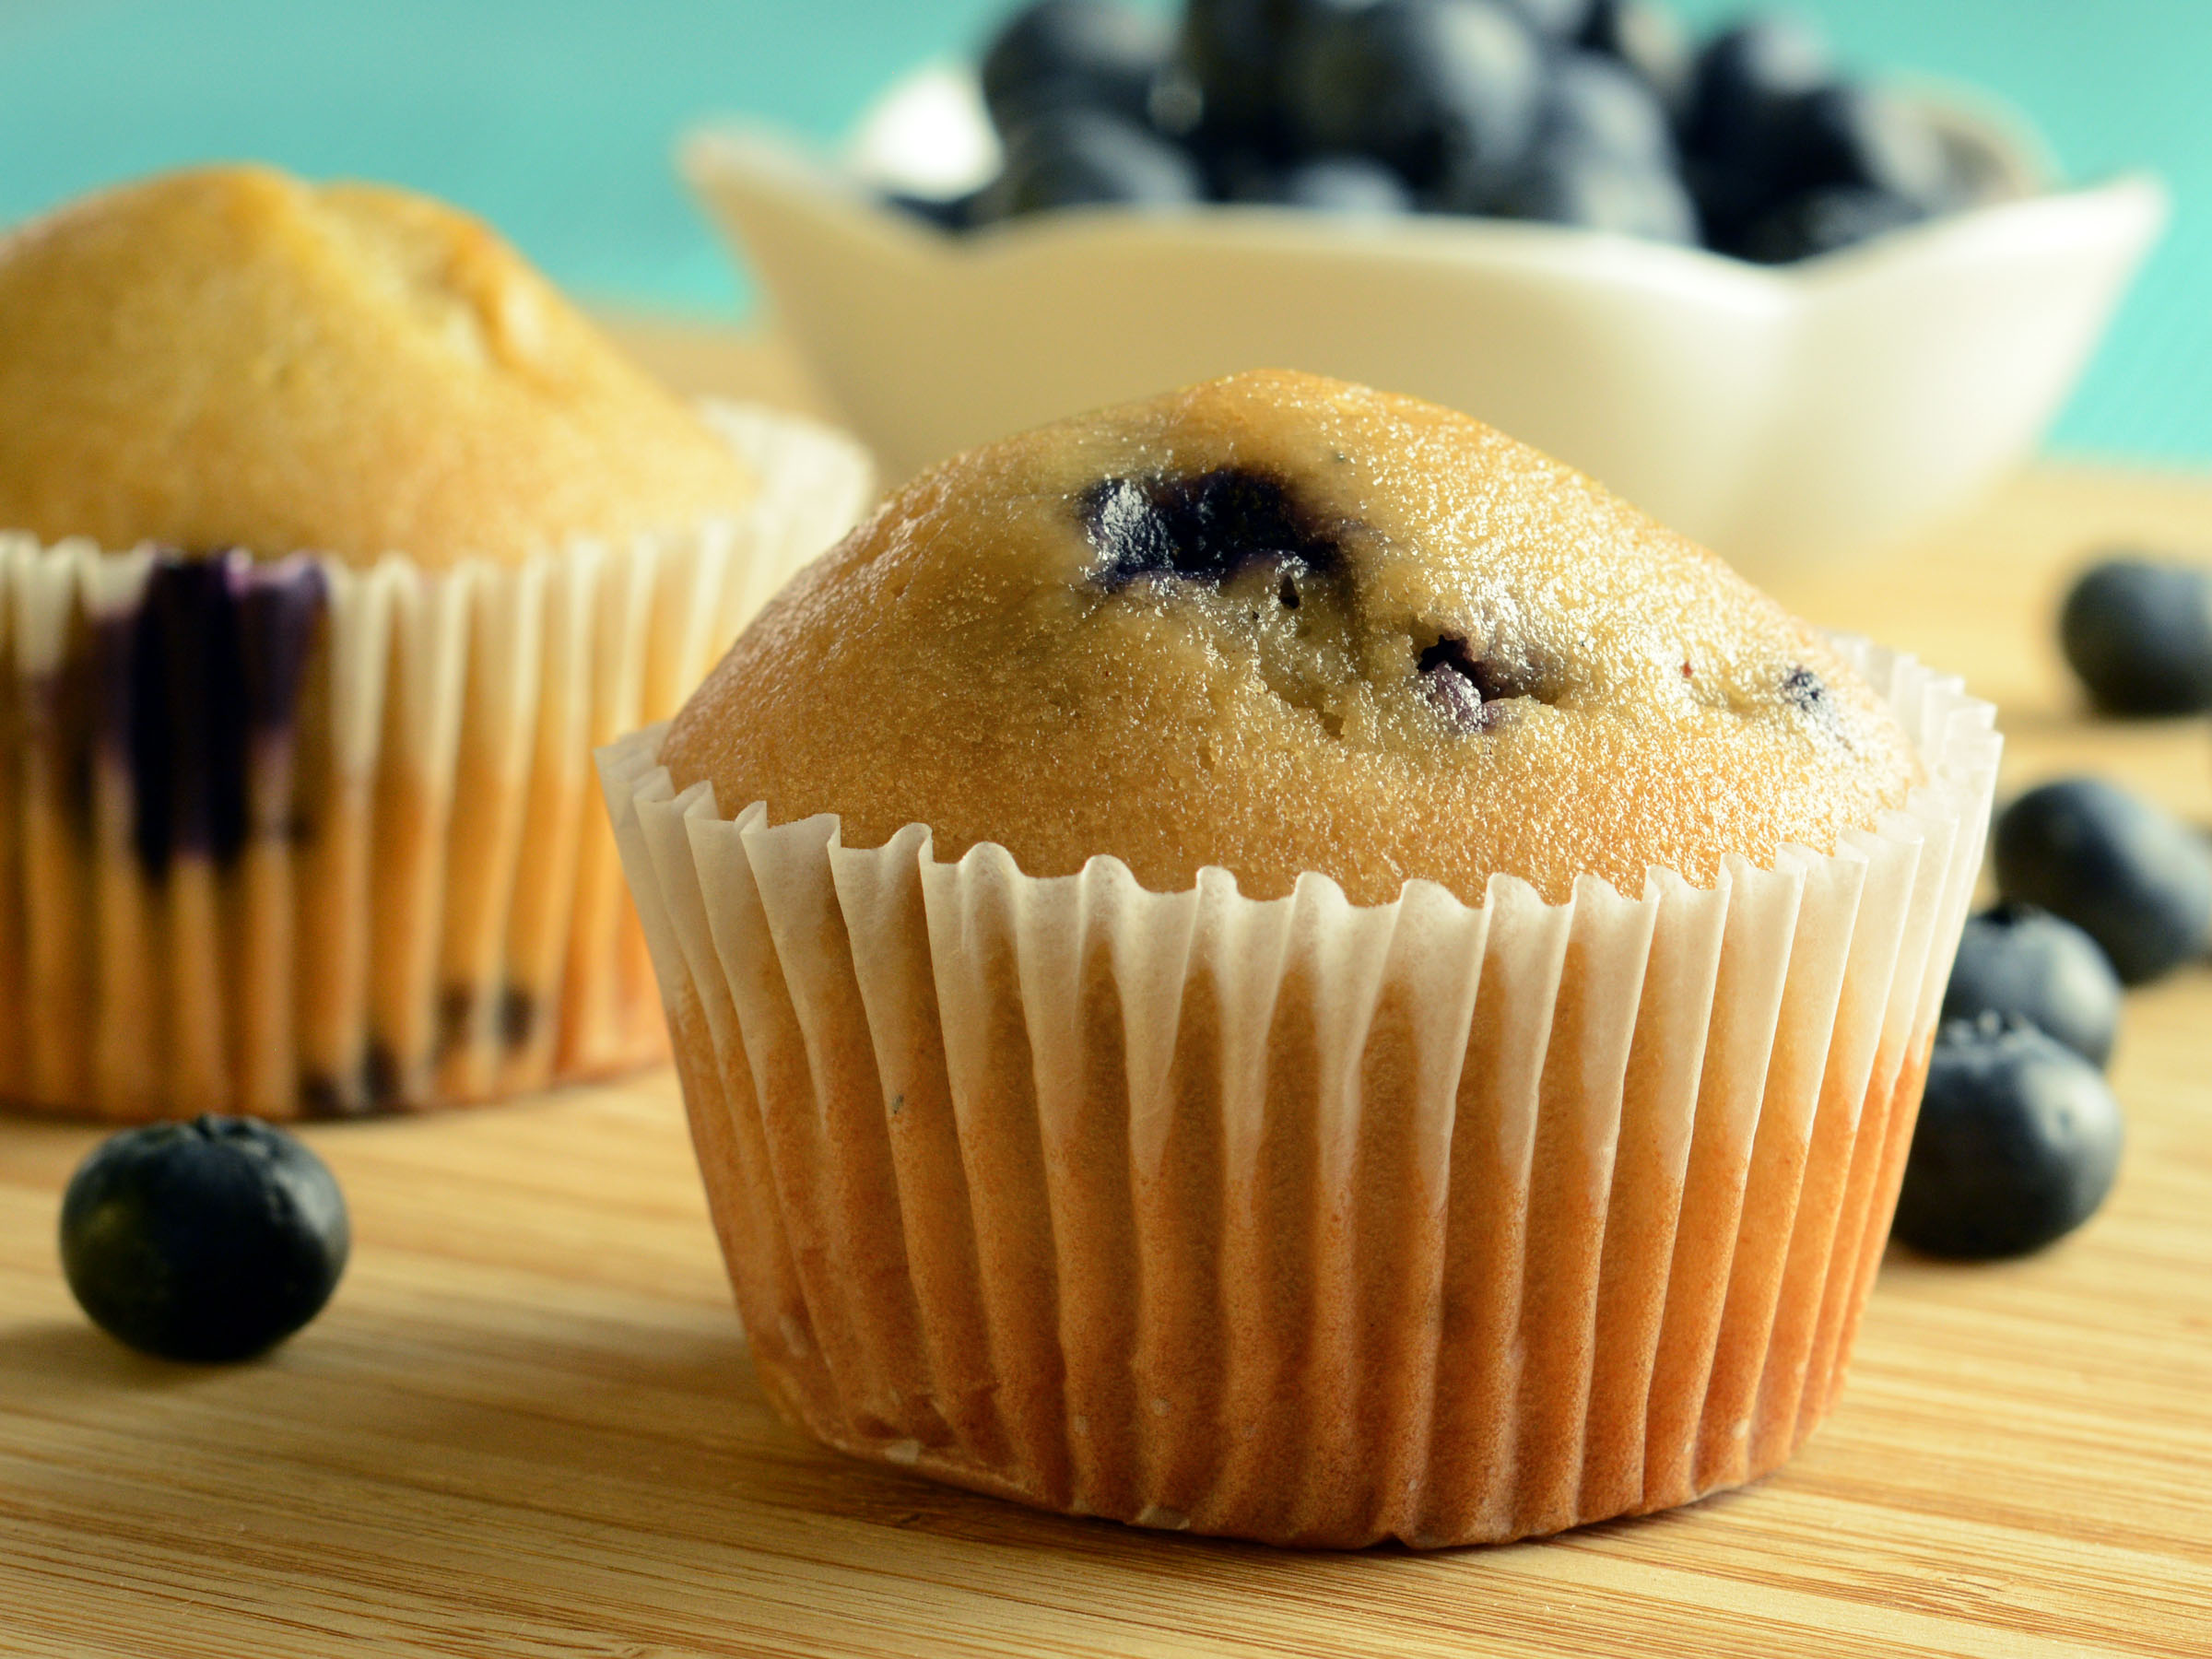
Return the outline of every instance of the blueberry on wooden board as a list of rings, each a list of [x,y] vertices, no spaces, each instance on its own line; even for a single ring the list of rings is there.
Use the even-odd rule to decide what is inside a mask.
[[[2212,933],[2212,851],[2197,833],[2158,807],[2100,780],[2078,778],[2046,783],[2017,799],[1998,817],[1992,839],[1996,882],[2003,896],[2049,910],[2083,928],[2102,947],[2124,983],[2139,984],[2156,979],[2203,952]]]
[[[1502,178],[1519,162],[1533,135],[1546,81],[1543,46],[1516,14],[1488,0],[1378,0],[1373,6],[1325,13],[1300,31],[1285,78],[1286,114],[1294,138],[1308,151],[1357,152],[1388,161],[1419,189],[1454,178],[1462,197]]]
[[[1967,920],[1942,1006],[1943,1019],[1971,1019],[1988,1011],[2022,1018],[2101,1068],[2109,1058],[2116,1032],[2122,997],[2121,984],[2101,947],[2077,926],[2032,905],[2006,901]]]
[[[1157,14],[1113,0],[1039,0],[1008,18],[986,48],[980,69],[983,100],[1003,134],[1035,115],[1069,107],[1104,109],[1138,122],[1146,120],[1153,89],[1171,55],[1172,38],[1169,26]]]
[[[263,1352],[303,1326],[327,1302],[347,1261],[350,1235],[342,1194],[326,1166],[302,1142],[257,1120],[211,1116],[127,1130],[100,1144],[79,1167],[65,1193],[60,1227],[61,1256],[70,1289],[95,1324],[132,1347],[168,1359],[204,1361],[237,1360]]]
[[[2060,615],[2059,632],[2063,651],[2098,709],[2117,715],[2149,715],[2196,712],[2212,707],[2212,571],[2124,556],[2105,560],[2087,571],[2069,592]]]
[[[2124,1135],[2120,1108],[2098,1071],[2082,1057],[2024,1020],[1987,1012],[1975,1019],[1946,1022],[1936,1038],[1893,1225],[1894,1236],[1925,1253],[1958,1259],[1994,1259],[2028,1254],[2071,1232],[2097,1210],[2112,1184]]]
[[[976,198],[971,218],[980,224],[1059,208],[1107,205],[1170,205],[1194,203],[1203,195],[1203,179],[1186,152],[1134,123],[1102,111],[1068,109],[1040,116],[1018,126],[1008,139],[1002,171]]]

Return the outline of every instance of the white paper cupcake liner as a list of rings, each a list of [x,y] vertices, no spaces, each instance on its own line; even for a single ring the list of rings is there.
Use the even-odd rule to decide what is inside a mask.
[[[1634,899],[1588,877],[1559,905],[1501,876],[1475,907],[1426,882],[1365,909],[1313,874],[1280,900],[1246,899],[1218,868],[1182,893],[1148,893],[1111,857],[1065,878],[1030,878],[995,844],[940,865],[919,824],[876,850],[843,848],[833,816],[772,827],[758,804],[724,819],[707,784],[674,791],[652,728],[600,752],[601,775],[665,1002],[705,1181],[759,1372],[781,1410],[831,1446],[1053,1510],[1304,1546],[1497,1541],[1678,1503],[1775,1467],[1826,1412],[1885,1240],[1943,987],[1978,868],[1999,747],[1990,708],[1903,656],[1841,641],[1914,735],[1931,776],[1904,806],[1828,855],[1786,847],[1766,869],[1735,858],[1707,890],[1657,869]]]
[[[851,441],[812,423],[745,406],[710,406],[705,414],[761,477],[760,498],[738,518],[626,546],[582,543],[512,566],[475,559],[435,571],[395,554],[366,568],[307,555],[259,565],[241,554],[198,559],[0,536],[0,1101],[123,1119],[235,1110],[280,1118],[477,1100],[651,1060],[665,1042],[646,958],[588,773],[591,748],[675,708],[743,623],[793,571],[850,527],[872,489],[868,460]]]

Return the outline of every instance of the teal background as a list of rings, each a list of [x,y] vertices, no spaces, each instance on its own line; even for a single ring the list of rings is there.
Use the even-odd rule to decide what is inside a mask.
[[[741,315],[752,295],[689,207],[668,166],[672,138],[691,121],[744,111],[828,140],[891,77],[924,56],[969,50],[1001,8],[996,0],[0,0],[0,219],[14,219],[98,184],[193,159],[260,157],[307,173],[388,178],[452,198],[497,222],[562,284],[591,299],[719,317]],[[1824,22],[1853,67],[1919,71],[1983,84],[2030,115],[2075,178],[2148,164],[2174,187],[2178,219],[2053,437],[2059,447],[2165,460],[2212,460],[2212,0],[1808,0],[1795,8]],[[1708,21],[1743,9],[1726,0],[1690,0],[1686,13]]]

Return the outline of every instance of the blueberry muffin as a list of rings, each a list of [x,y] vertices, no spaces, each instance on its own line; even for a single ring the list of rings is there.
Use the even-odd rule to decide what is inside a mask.
[[[661,978],[708,1186],[760,1372],[782,1409],[830,1445],[1051,1509],[1298,1545],[1498,1541],[1676,1503],[1775,1467],[1828,1407],[1881,1249],[1994,771],[1989,710],[1902,658],[1820,636],[1588,480],[1462,415],[1302,374],[1254,373],[1075,419],[959,457],[916,481],[768,606],[674,721],[606,750],[601,765]]]
[[[438,202],[373,184],[312,185],[262,167],[224,167],[165,176],[85,199],[0,239],[0,1100],[127,1117],[240,1110],[277,1116],[466,1100],[648,1059],[658,1046],[641,947],[627,940],[614,855],[585,801],[588,745],[673,704],[771,580],[837,531],[763,463],[791,437],[759,418],[696,412],[653,383],[484,225]],[[830,497],[850,504],[856,463],[835,440],[799,438],[801,489],[841,469]]]

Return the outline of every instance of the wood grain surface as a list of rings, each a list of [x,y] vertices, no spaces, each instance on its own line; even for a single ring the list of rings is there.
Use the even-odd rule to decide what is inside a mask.
[[[350,1271],[324,1318],[264,1363],[181,1368],[133,1356],[90,1329],[73,1307],[54,1260],[57,1195],[92,1132],[0,1118],[0,1653],[77,1655],[1308,1654],[1751,1655],[2212,1655],[2212,973],[2200,968],[2131,998],[2113,1077],[2132,1133],[2118,1190],[2081,1234],[2030,1262],[1965,1269],[1895,1256],[1883,1271],[1842,1402],[1797,1462],[1760,1485],[1677,1512],[1532,1544],[1441,1554],[1305,1555],[1041,1516],[833,1457],[781,1425],[751,1380],[666,1073],[460,1115],[309,1129],[349,1194],[357,1237]],[[2212,722],[2099,725],[2081,719],[2050,642],[2050,613],[2065,571],[2092,546],[2129,539],[2212,556],[2212,482],[2046,466],[1919,548],[1779,589],[1806,614],[1919,650],[2004,703],[2010,784],[2090,766],[2212,818]],[[788,359],[684,330],[636,328],[632,341],[677,380],[806,395]]]

